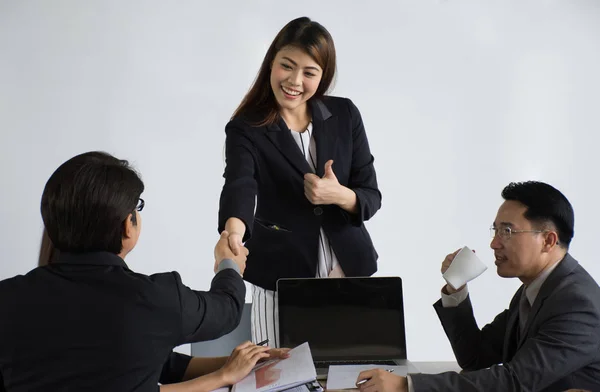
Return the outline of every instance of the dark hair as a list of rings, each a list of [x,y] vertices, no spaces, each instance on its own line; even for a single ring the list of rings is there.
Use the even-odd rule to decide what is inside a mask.
[[[126,218],[135,210],[140,196],[144,189],[144,185],[138,174],[132,169],[126,160],[120,160],[105,152],[89,152],[74,157],[62,164],[52,175],[45,186],[41,203],[41,213],[49,239],[59,251],[77,253],[99,251],[105,251],[117,254],[121,252]]]
[[[254,125],[259,126],[273,124],[279,118],[279,108],[271,87],[270,78],[272,64],[278,52],[285,47],[292,46],[300,49],[307,53],[322,69],[322,76],[319,86],[311,99],[323,97],[329,89],[334,78],[336,67],[336,56],[334,42],[328,31],[320,24],[311,20],[307,17],[301,17],[291,21],[279,32],[270,46],[264,58],[257,76],[251,88],[233,114],[232,119],[242,115],[246,115],[257,120]]]
[[[58,258],[59,252],[54,246],[52,242],[49,237],[46,229],[44,229],[42,236],[39,255],[38,260],[38,266],[44,266],[52,263]]]
[[[528,208],[524,214],[526,219],[541,227],[550,223],[554,225],[559,237],[559,245],[567,250],[574,235],[574,211],[569,201],[562,193],[552,186],[545,183],[534,181],[529,181],[525,182],[516,182],[511,183],[502,190],[502,197],[506,200],[517,201]]]

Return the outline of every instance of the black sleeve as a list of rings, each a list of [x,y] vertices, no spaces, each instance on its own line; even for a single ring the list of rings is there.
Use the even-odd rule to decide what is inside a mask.
[[[381,207],[382,196],[379,190],[374,165],[374,158],[371,153],[364,125],[358,108],[348,98],[349,112],[353,128],[352,132],[353,144],[350,178],[349,176],[348,187],[355,192],[357,199],[357,206],[358,210],[356,214],[350,214],[344,211],[343,212],[347,220],[354,225],[360,226],[365,221],[371,218]]]
[[[193,290],[183,284],[178,273],[174,272],[180,300],[181,318],[181,331],[180,340],[177,345],[215,339],[229,333],[237,327],[241,319],[245,298],[246,288],[241,276],[234,269],[226,269],[217,273],[214,277],[209,291],[199,291]]]
[[[252,236],[255,202],[255,197],[257,193],[257,183],[255,177],[255,148],[247,133],[248,131],[239,125],[229,123],[226,128],[226,140],[225,145],[226,167],[223,175],[225,182],[220,195],[218,233],[222,232],[228,219],[232,217],[238,218],[245,223],[246,229],[243,240],[247,240]]]
[[[164,365],[163,366],[159,380],[160,384],[169,384],[181,382],[183,381],[183,377],[187,368],[192,357],[181,353],[171,352]]]

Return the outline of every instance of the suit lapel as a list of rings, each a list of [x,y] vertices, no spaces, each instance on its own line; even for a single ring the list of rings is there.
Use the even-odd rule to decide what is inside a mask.
[[[572,272],[572,271],[579,263],[567,253],[561,262],[546,279],[542,285],[529,313],[525,329],[520,335],[518,347],[520,347],[525,341],[528,332],[534,320],[544,303],[546,299],[555,289],[563,278],[565,276]]]
[[[573,257],[567,253],[554,270],[546,279],[532,305],[527,318],[527,324],[525,324],[525,329],[519,339],[519,348],[524,343],[532,323],[542,307],[547,298],[554,290],[563,278],[565,276],[571,273],[579,264]]]
[[[333,158],[337,136],[337,118],[333,116],[325,104],[319,99],[309,100],[309,107],[311,111],[313,127],[313,134],[316,142],[317,160],[316,174],[321,178],[324,173],[324,163]],[[267,127],[267,136],[270,140],[295,169],[302,175],[312,172],[309,165],[292,136],[288,127],[283,119],[280,117],[276,123]]]
[[[316,174],[321,178],[324,174],[324,166],[327,161],[333,158],[335,150],[337,137],[337,117],[334,117],[324,103],[320,100],[314,100],[309,102],[312,114],[313,132],[316,144],[317,160]]]
[[[282,154],[297,171],[303,176],[304,174],[312,172],[312,171],[300,149],[296,143],[283,119],[278,119],[280,120],[276,123],[267,127],[267,136]]]

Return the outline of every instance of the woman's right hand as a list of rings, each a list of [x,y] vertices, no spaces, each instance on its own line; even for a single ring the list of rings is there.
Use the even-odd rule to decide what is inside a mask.
[[[258,346],[248,341],[241,344],[235,348],[225,364],[219,371],[222,375],[224,381],[228,385],[232,385],[240,381],[250,373],[259,360],[270,357],[268,352],[270,347]]]
[[[234,255],[237,256],[240,254],[240,250],[243,246],[242,240],[242,236],[239,233],[235,232],[230,232],[228,238],[228,240],[229,246]]]

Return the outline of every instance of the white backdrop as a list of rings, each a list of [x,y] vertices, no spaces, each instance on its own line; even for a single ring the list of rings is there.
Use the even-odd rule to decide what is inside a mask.
[[[212,276],[212,250],[216,240],[218,198],[222,184],[224,125],[250,85],[274,35],[288,21],[304,14],[324,24],[335,38],[338,56],[338,77],[333,94],[352,98],[362,112],[373,152],[383,198],[383,209],[367,224],[381,258],[378,275],[400,275],[404,282],[409,357],[414,360],[452,360],[453,354],[431,305],[440,296],[440,264],[446,254],[465,244],[473,248],[491,268],[470,286],[477,319],[481,326],[506,307],[519,282],[495,276],[487,231],[502,200],[499,192],[509,181],[535,179],[549,182],[565,192],[576,210],[576,234],[571,253],[599,280],[600,272],[594,243],[598,230],[599,157],[600,3],[596,0],[435,0],[372,1],[310,0],[288,4],[273,0],[176,1],[102,0],[0,1],[0,272],[0,279],[26,272],[35,266],[41,229],[39,202],[44,183],[60,162],[87,150],[104,150],[134,162],[146,182],[143,236],[127,261],[133,269],[146,273],[177,269],[191,288],[207,288]]]

